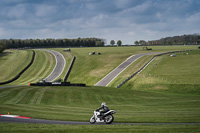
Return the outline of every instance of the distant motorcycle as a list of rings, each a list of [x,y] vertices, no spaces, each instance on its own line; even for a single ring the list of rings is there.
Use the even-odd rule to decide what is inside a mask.
[[[115,110],[111,110],[109,111],[105,113],[104,112],[104,116],[102,120],[100,114],[100,112],[98,111],[94,111],[94,115],[90,118],[90,123],[93,124],[96,122],[105,122],[107,124],[111,124],[114,120],[114,118],[112,114],[116,113],[116,111]]]

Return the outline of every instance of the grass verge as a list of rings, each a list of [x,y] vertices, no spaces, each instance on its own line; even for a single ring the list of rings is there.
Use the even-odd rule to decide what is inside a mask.
[[[14,77],[30,63],[32,56],[32,51],[20,50],[5,50],[3,54],[1,54],[0,61],[0,82],[8,81],[9,80],[13,78]]]
[[[146,132],[144,133],[153,132],[161,132],[163,133],[168,132],[166,133],[173,132],[182,132],[186,133],[193,132],[199,132],[200,130],[199,125],[63,125],[49,124],[51,125],[45,124],[22,124],[0,123],[1,132],[12,132],[19,133],[23,132],[36,133],[46,132],[50,133],[65,132],[76,133],[80,132],[83,133],[94,132],[99,133],[106,132],[113,133],[132,132]]]

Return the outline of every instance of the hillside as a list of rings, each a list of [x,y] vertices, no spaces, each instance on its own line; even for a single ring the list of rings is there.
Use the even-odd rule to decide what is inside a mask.
[[[7,85],[28,85],[28,83],[33,82],[37,82],[42,79],[45,78],[50,74],[54,67],[56,63],[54,56],[51,53],[40,50],[34,50],[36,54],[35,57],[33,64],[21,75],[19,79]],[[6,81],[16,76],[30,61],[32,57],[32,53],[31,51],[19,50],[6,50],[0,58],[0,72],[2,75],[0,78],[1,79],[0,81]]]
[[[115,47],[87,48],[71,48],[71,52],[63,52],[63,49],[53,49],[64,53],[71,54],[64,57],[68,58],[74,56],[76,56],[76,60],[73,68],[69,77],[68,81],[75,83],[85,83],[85,84],[93,86],[95,84],[105,76],[111,71],[125,60],[132,55],[140,53],[157,52],[175,51],[180,50],[185,50],[198,49],[198,47],[196,46],[168,46],[164,47],[160,46],[152,46],[153,50],[151,51],[143,50],[143,47],[139,46],[137,47]],[[132,74],[134,70],[135,72],[141,66],[145,64],[151,57],[152,56],[146,56],[144,60],[142,58],[137,61],[141,61],[140,66],[138,63],[136,69],[131,69],[131,66],[127,69],[132,71],[128,72],[126,73]],[[93,51],[102,53],[100,54],[102,55],[93,55],[89,56],[89,53]]]
[[[115,115],[115,122],[151,122],[155,123],[166,122],[174,123],[179,122],[200,122],[199,115],[200,110],[199,103],[200,102],[199,95],[195,94],[176,94],[163,92],[163,93],[143,91],[139,91],[133,90],[112,88],[96,87],[28,87],[16,87],[0,89],[0,111],[2,114],[6,114],[10,111],[10,114],[19,114],[23,116],[27,116],[39,119],[65,120],[66,121],[88,121],[93,114],[93,110],[98,109],[102,101],[106,102],[110,109],[113,109],[117,111]]]
[[[27,51],[11,50],[7,50],[3,52],[0,56],[0,82],[3,82],[9,80],[13,78],[22,70],[26,67],[31,60],[32,56],[32,52],[31,51]]]
[[[199,131],[199,125],[188,125],[184,123],[200,123],[200,109],[199,105],[200,101],[199,80],[199,62],[198,60],[200,55],[199,50],[191,52],[177,54],[176,58],[165,55],[157,58],[146,68],[139,74],[120,88],[114,88],[116,84],[127,77],[139,68],[149,60],[152,56],[145,56],[139,59],[124,71],[109,85],[112,87],[97,87],[93,85],[131,55],[139,53],[164,51],[185,50],[197,49],[197,46],[172,46],[162,47],[154,46],[152,51],[147,51],[140,47],[88,48],[72,48],[70,52],[63,52],[64,49],[53,49],[61,52],[67,60],[66,63],[70,63],[72,56],[78,57],[68,81],[75,83],[86,83],[88,87],[50,87],[24,86],[8,87],[0,86],[0,113],[5,114],[9,113],[13,115],[19,115],[26,116],[38,119],[59,120],[68,121],[81,121],[88,122],[94,110],[100,107],[101,102],[106,102],[110,109],[116,110],[115,118],[114,122],[123,123],[136,123],[139,125],[111,125],[107,126],[103,125],[78,125],[74,126],[68,125],[26,124],[0,123],[1,131],[20,132],[50,132],[54,131],[67,132],[65,131],[74,132],[90,132],[98,129],[102,131],[117,132],[115,131],[125,132],[130,131],[145,132],[150,131],[155,132],[159,131],[174,132]],[[45,77],[50,73],[55,65],[55,61],[53,55],[47,52],[36,49],[36,59],[34,63],[20,79],[9,85],[15,85],[26,84],[29,82],[37,82],[39,77]],[[89,55],[88,53],[93,51],[102,53],[100,55]],[[64,73],[66,73],[69,64],[67,64]],[[149,123],[150,125],[143,125],[140,123]],[[184,76],[190,74],[190,79]],[[24,54],[21,50],[18,54]],[[178,123],[180,124],[174,125],[171,123]],[[3,55],[0,59],[4,59]],[[159,125],[151,125],[157,123]],[[9,69],[11,71],[14,67]]]

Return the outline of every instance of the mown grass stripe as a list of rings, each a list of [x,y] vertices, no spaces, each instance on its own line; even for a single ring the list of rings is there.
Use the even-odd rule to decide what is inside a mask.
[[[3,97],[7,96],[8,95],[14,91],[17,90],[19,90],[19,88],[5,88],[2,92],[1,90],[0,97],[0,98]]]
[[[16,104],[20,102],[27,94],[29,91],[33,89],[34,88],[23,88],[23,90],[18,92],[16,96],[12,98],[5,102],[5,104]]]
[[[43,65],[42,66],[37,73],[37,77],[42,78],[42,79],[45,78],[44,75],[44,73],[47,67],[48,67],[47,63],[48,65],[48,61],[47,54],[49,54],[45,51],[41,51],[41,54],[43,55],[37,57],[44,57],[42,59],[42,63]]]
[[[8,104],[0,104],[0,112],[5,113],[9,111],[13,113],[31,117],[48,119],[69,120],[87,121],[92,115],[94,110],[99,107],[102,102],[106,102],[109,108],[117,111],[117,114],[115,115],[116,121],[121,122],[184,122],[199,121],[199,114],[200,110],[199,106],[199,95],[193,94],[193,95],[166,93],[161,93],[130,90],[118,89],[114,88],[94,87],[83,87],[85,88],[77,87],[35,87],[29,86],[34,89],[27,92],[25,96],[20,100],[16,105],[15,102],[11,102]],[[18,96],[20,92],[22,93],[28,87],[16,87],[20,89],[4,97],[0,99],[0,103],[5,103],[1,101],[8,101],[9,99],[13,99]],[[45,89],[43,96],[38,93],[42,91],[41,89]],[[41,100],[37,100],[37,96],[40,97]],[[40,101],[40,103],[36,104],[37,101]]]
[[[61,114],[64,115],[61,117],[65,118],[63,116],[66,115],[85,115],[90,113],[91,112],[90,110],[80,109],[82,108],[76,109],[72,111],[70,110],[69,112],[68,108],[64,108],[63,110],[58,110],[57,108],[51,109],[53,108],[45,108],[45,109],[41,107],[42,108],[32,108],[35,106],[15,106],[19,104],[11,104],[9,105],[0,105],[1,108],[9,108],[9,110],[13,109],[14,110],[18,110],[26,112],[29,111],[36,113],[41,113],[39,114],[45,116],[54,115],[52,114],[57,115]],[[14,106],[9,106],[12,105]]]
[[[31,99],[29,103],[32,104],[40,104],[41,100],[42,99],[45,92],[47,88],[40,88],[42,89],[37,89],[37,90],[34,95]]]
[[[41,54],[37,52],[39,51],[35,50],[35,59],[32,65],[20,78],[18,78],[20,79],[13,83],[17,84],[21,84],[20,85],[24,84],[28,84],[29,83],[28,80],[32,80],[34,78],[33,73],[35,75],[36,72],[35,72],[36,67],[34,66],[38,64],[38,56],[39,56],[43,57],[40,55]],[[35,69],[33,69],[34,67]]]
[[[21,98],[21,101],[17,104],[29,104],[30,101],[33,96],[37,90],[38,89],[32,88],[34,89],[29,90],[25,96],[24,96],[22,100]]]
[[[37,52],[37,55],[35,59],[36,60],[34,64],[34,68],[36,69],[33,69],[30,73],[29,71],[30,75],[35,75],[33,76],[32,77],[28,79],[23,79],[25,80],[21,82],[26,83],[28,83],[37,79],[38,80],[39,80],[38,76],[39,77],[44,73],[42,73],[47,65],[47,61],[45,57],[45,55],[43,51],[39,51],[41,52]],[[40,67],[40,63],[43,63],[42,67]],[[39,64],[38,61],[41,61]]]
[[[18,74],[19,74],[19,72],[27,66],[30,61],[32,57],[32,52],[30,51],[25,51],[19,50],[21,51],[15,51],[7,50],[7,51],[11,52],[6,55],[0,58],[0,73],[2,76],[0,78],[1,83],[3,81],[7,81],[13,78]]]
[[[42,76],[46,78],[49,74],[49,72],[52,72],[54,67],[55,67],[55,64],[52,63],[54,63],[53,60],[55,60],[54,54],[53,56],[50,52],[45,51],[43,51],[47,53],[45,53],[45,57],[47,61],[46,67],[44,72],[43,73],[44,76]]]
[[[11,99],[17,95],[20,89],[21,91],[21,88],[16,88],[18,89],[15,88],[10,89],[8,92],[4,93],[4,95],[6,95],[0,98],[0,103],[4,103],[10,99]]]

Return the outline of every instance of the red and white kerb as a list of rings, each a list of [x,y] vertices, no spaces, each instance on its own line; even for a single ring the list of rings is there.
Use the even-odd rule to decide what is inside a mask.
[[[32,118],[30,117],[23,116],[15,115],[8,115],[0,114],[0,116],[5,117],[17,118],[30,119]]]

